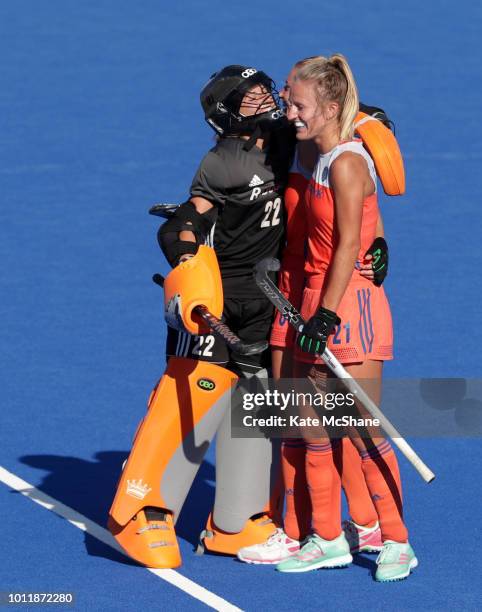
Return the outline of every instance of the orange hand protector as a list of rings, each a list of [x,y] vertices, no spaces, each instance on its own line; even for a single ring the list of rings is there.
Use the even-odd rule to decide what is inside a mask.
[[[215,316],[220,318],[223,310],[223,291],[220,270],[214,249],[204,245],[199,247],[197,254],[193,257],[175,267],[166,277],[164,283],[164,298],[166,321],[173,327],[185,330],[194,335],[209,333],[209,329],[193,311],[196,306],[203,305]]]
[[[379,177],[384,190],[387,195],[403,195],[405,191],[405,178],[403,158],[397,141],[392,131],[388,128],[380,121],[360,111],[355,119],[355,129],[361,138],[365,147],[368,151],[373,160]]]

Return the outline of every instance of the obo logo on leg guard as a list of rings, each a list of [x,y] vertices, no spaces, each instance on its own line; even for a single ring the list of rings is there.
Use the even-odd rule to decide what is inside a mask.
[[[216,387],[215,382],[207,378],[202,378],[197,381],[197,386],[204,390],[211,391],[215,389]]]

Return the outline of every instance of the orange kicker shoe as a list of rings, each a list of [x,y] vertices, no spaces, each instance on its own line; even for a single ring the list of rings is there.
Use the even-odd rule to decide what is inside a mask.
[[[276,530],[277,526],[267,514],[262,514],[252,518],[247,521],[242,531],[238,533],[229,533],[221,530],[216,527],[210,514],[207,521],[206,529],[201,532],[197,554],[202,554],[206,548],[210,553],[212,552],[235,556],[241,548],[265,542]]]
[[[182,561],[174,527],[172,514],[161,509],[152,507],[144,507],[124,526],[120,525],[109,515],[108,528],[118,542],[130,557],[147,567],[164,569],[180,567]]]

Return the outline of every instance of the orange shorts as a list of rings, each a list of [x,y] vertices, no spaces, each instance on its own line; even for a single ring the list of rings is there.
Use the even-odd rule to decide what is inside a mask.
[[[303,275],[296,275],[287,270],[282,270],[279,274],[278,283],[278,287],[285,297],[292,303],[295,308],[299,309],[301,304],[301,299],[303,291],[304,279]],[[279,311],[276,311],[275,319],[272,328],[270,339],[270,344],[274,347],[293,347],[296,333],[294,328],[289,324],[288,320],[283,317]]]
[[[355,363],[367,360],[393,360],[393,334],[391,312],[383,287],[377,287],[369,281],[361,278],[351,281],[336,312],[341,320],[341,324],[336,326],[334,334],[330,335],[327,346],[338,360],[342,363]],[[322,277],[313,277],[306,282],[308,286],[304,289],[301,313],[304,320],[308,319],[315,313],[319,306],[321,298]],[[321,357],[311,355],[302,351],[296,345],[295,354],[295,359],[302,362],[320,364],[324,363]]]

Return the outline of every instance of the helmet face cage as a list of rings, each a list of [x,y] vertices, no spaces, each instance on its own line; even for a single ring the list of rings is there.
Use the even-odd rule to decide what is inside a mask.
[[[220,135],[232,135],[251,134],[257,129],[264,131],[269,131],[278,127],[284,115],[274,81],[263,72],[255,69],[236,65],[229,66],[214,74],[201,93],[201,101],[205,114],[205,118],[209,125]],[[264,106],[267,98],[271,98],[273,102],[273,107],[267,111],[255,113],[249,116],[243,116],[239,111],[242,102],[245,95],[255,85],[260,85],[266,89],[266,95],[246,106],[259,109]]]

